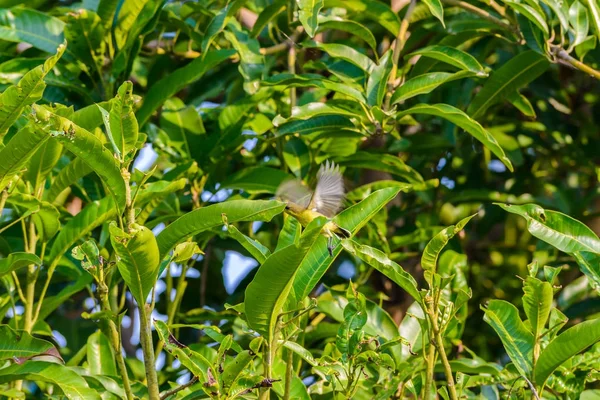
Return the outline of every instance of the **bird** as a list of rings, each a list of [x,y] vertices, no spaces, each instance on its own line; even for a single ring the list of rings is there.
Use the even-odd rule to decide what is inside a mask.
[[[315,218],[323,216],[330,219],[340,210],[345,196],[343,177],[337,164],[327,161],[321,165],[317,174],[317,182],[314,190],[308,187],[299,179],[286,180],[280,184],[276,192],[276,197],[286,203],[285,212],[297,219],[304,228]],[[328,239],[328,249],[330,256],[333,256],[333,237],[340,239],[347,239],[351,237],[350,231],[329,220],[325,225],[322,232]]]

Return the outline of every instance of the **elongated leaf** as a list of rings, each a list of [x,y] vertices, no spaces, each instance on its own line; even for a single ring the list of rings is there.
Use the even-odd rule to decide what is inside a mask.
[[[137,111],[136,115],[139,125],[143,126],[147,121],[155,110],[167,99],[171,97],[182,89],[200,78],[209,70],[222,62],[234,54],[235,50],[226,49],[210,51],[202,57],[197,58],[185,66],[174,71],[164,78],[152,85],[145,97],[141,108]]]
[[[456,48],[447,46],[435,45],[427,47],[421,49],[408,55],[407,57],[411,57],[417,55],[430,58],[455,66],[461,70],[470,71],[474,73],[478,76],[488,76],[479,62],[470,54]]]
[[[233,225],[226,225],[228,234],[239,243],[262,265],[265,261],[271,254],[270,250],[256,240],[249,237],[241,232]]]
[[[256,356],[254,353],[249,350],[242,350],[235,358],[225,365],[221,378],[223,385],[230,388],[229,394],[232,394],[231,389],[233,385],[239,378],[243,376],[243,372],[247,370],[249,364],[253,361]]]
[[[533,335],[537,338],[543,331],[549,316],[552,305],[553,292],[551,284],[532,277],[528,277],[523,286],[524,293],[523,298],[523,307],[531,325]]]
[[[568,5],[566,2],[564,3],[557,0],[541,0],[551,8],[558,18],[561,26],[565,32],[568,31],[569,26],[568,17]]]
[[[269,193],[274,194],[281,183],[286,180],[294,177],[279,169],[264,167],[258,167],[253,167],[242,170],[234,174],[229,178],[224,181],[221,185],[222,188],[227,188],[243,190],[252,193]]]
[[[346,165],[355,168],[363,168],[384,171],[401,177],[412,183],[422,183],[424,180],[418,172],[406,164],[398,157],[387,154],[368,153],[364,151],[360,151],[350,156],[337,160],[339,165]]]
[[[363,25],[353,20],[345,19],[338,16],[319,16],[319,31],[323,31],[327,29],[331,29],[340,30],[352,34],[366,42],[375,53],[377,52],[377,40],[371,31]]]
[[[416,302],[421,303],[421,298],[416,280],[399,265],[388,258],[386,254],[379,250],[369,246],[359,244],[352,240],[345,240],[341,242],[345,250],[356,256],[364,262],[376,269],[394,282],[407,292]]]
[[[391,55],[392,51],[388,51],[380,60],[379,65],[374,66],[367,81],[367,87],[366,91],[367,95],[367,104],[370,106],[381,106],[387,89],[388,80],[392,67],[392,60]]]
[[[444,83],[468,77],[476,76],[477,74],[472,71],[460,71],[456,73],[436,72],[423,74],[409,80],[399,87],[393,94],[391,99],[392,105],[418,95],[429,93]]]
[[[441,0],[424,0],[424,2],[427,6],[432,15],[438,19],[445,28],[443,12],[443,8]]]
[[[147,3],[151,2],[153,0],[125,0],[119,9],[115,27],[115,34],[114,36],[119,49],[123,48],[128,39],[130,32],[135,24],[137,19]]]
[[[105,34],[105,28],[99,16],[94,12],[83,9],[80,9],[75,12],[69,14],[64,31],[65,38],[69,45],[69,50],[78,57],[78,59],[89,71],[93,71],[101,76],[105,46],[104,38]]]
[[[292,138],[285,143],[283,151],[283,157],[286,164],[291,171],[300,179],[308,174],[311,160],[309,148],[301,138]]]
[[[421,257],[421,266],[426,271],[436,272],[437,268],[437,261],[440,254],[449,241],[458,233],[463,230],[466,225],[476,214],[475,214],[461,220],[455,225],[450,226],[437,233],[426,246]]]
[[[294,218],[287,214],[284,214],[284,224],[278,236],[277,245],[275,251],[280,250],[297,242],[300,236],[301,232],[301,226],[297,219]]]
[[[42,201],[31,195],[19,193],[12,193],[7,200],[7,204],[12,207],[15,207],[24,212],[31,212],[33,209],[32,217],[36,227],[37,232],[40,237],[40,240],[46,242],[52,238],[57,233],[60,228],[59,218],[60,214],[56,208],[48,202]]]
[[[261,13],[259,14],[257,19],[252,28],[251,37],[256,38],[268,24],[286,9],[286,0],[277,0],[263,9]]]
[[[325,0],[325,7],[329,8],[334,7],[343,7],[378,23],[390,32],[395,37],[397,36],[400,29],[400,20],[397,14],[386,4],[377,0]]]
[[[24,169],[26,164],[29,160],[44,143],[49,139],[49,135],[36,129],[32,125],[28,124],[17,132],[0,152],[0,159],[3,160],[0,164],[0,190],[4,190],[9,185],[11,181],[15,180],[17,175]]]
[[[57,48],[63,43],[64,39],[63,31],[65,23],[59,19],[48,14],[27,8],[15,8],[13,9],[2,9],[0,12],[0,39],[3,40],[17,43],[24,42],[48,53],[54,53]]]
[[[53,312],[62,305],[75,294],[82,291],[92,283],[92,275],[82,270],[73,271],[72,275],[76,276],[76,280],[71,284],[66,286],[55,295],[51,296],[46,296],[43,301],[38,318],[39,321],[43,321]],[[38,304],[36,302],[35,307],[37,308]]]
[[[463,129],[479,141],[501,160],[511,172],[514,170],[511,161],[506,155],[504,151],[495,138],[476,121],[460,110],[452,106],[445,104],[436,104],[432,105],[420,104],[398,114],[398,118],[410,114],[424,114],[437,116],[446,119]]]
[[[88,337],[87,346],[87,360],[89,372],[94,375],[106,375],[117,376],[117,371],[115,361],[115,357],[113,353],[111,345],[108,339],[101,331],[98,331]]]
[[[0,139],[4,136],[10,127],[17,119],[25,106],[30,105],[41,99],[46,86],[44,79],[48,73],[52,70],[65,51],[66,45],[61,43],[58,47],[52,47],[52,51],[56,50],[56,54],[50,57],[41,65],[26,73],[17,85],[13,85],[6,89],[0,96]]]
[[[358,67],[369,74],[375,65],[370,58],[351,47],[342,44],[334,43],[329,43],[309,42],[304,44],[305,47],[310,48],[316,48],[324,51],[334,58],[338,58],[348,62]]]
[[[507,353],[520,373],[526,377],[530,376],[532,369],[533,345],[534,338],[530,331],[526,328],[519,315],[518,309],[513,305],[505,301],[499,300],[491,300],[487,308],[483,308],[485,314],[484,319],[496,332],[500,338]]]
[[[298,18],[303,26],[306,32],[311,38],[315,35],[318,28],[319,21],[318,19],[319,13],[323,6],[324,5],[323,0],[296,0],[298,7]]]
[[[275,339],[275,331],[278,320],[289,294],[297,271],[303,261],[310,260],[309,250],[316,240],[326,222],[323,216],[312,221],[303,232],[297,244],[293,244],[274,253],[264,262],[247,288],[245,294],[244,306],[249,326],[256,331],[264,336],[269,344]]]
[[[163,342],[166,350],[180,361],[182,365],[190,371],[193,375],[198,377],[203,383],[202,388],[208,395],[220,387],[218,381],[219,375],[213,369],[210,362],[202,355],[179,342],[169,331],[167,326],[163,321],[155,320],[154,325],[161,341]]]
[[[277,131],[278,136],[292,133],[306,134],[331,130],[339,130],[345,128],[354,128],[354,125],[348,116],[336,115],[323,115],[310,118],[307,120],[301,120],[291,121],[281,125]]]
[[[273,125],[277,127],[290,122],[299,120],[304,121],[310,120],[318,116],[330,115],[337,116],[344,116],[350,118],[357,116],[355,111],[345,108],[335,101],[331,101],[327,103],[317,102],[313,102],[300,106],[293,107],[289,118],[284,118],[283,116],[279,115],[273,119]]]
[[[596,0],[584,0],[586,5],[589,9],[590,13],[591,24],[599,41],[600,39],[600,6]]]
[[[90,389],[84,378],[67,367],[59,364],[40,361],[30,361],[23,364],[14,364],[8,367],[0,369],[0,383],[11,382],[19,380],[27,380],[45,382],[52,384],[57,388],[61,390],[67,398],[75,400],[80,399],[100,400],[102,398],[94,390]]]
[[[595,319],[580,323],[568,329],[556,337],[542,352],[536,364],[534,378],[534,382],[539,385],[543,385],[553,371],[566,361],[600,340],[600,319]]]
[[[261,85],[266,86],[299,87],[316,87],[331,90],[351,97],[365,104],[366,100],[358,87],[356,88],[345,83],[334,82],[320,75],[314,74],[297,74],[281,73],[276,75],[272,76],[261,82]]]
[[[520,111],[525,115],[529,117],[535,118],[536,114],[532,104],[525,96],[516,91],[511,94],[507,96],[507,100]]]
[[[359,201],[364,199],[376,190],[379,190],[384,188],[395,187],[399,188],[403,192],[408,193],[414,191],[428,190],[439,186],[439,182],[436,178],[422,183],[411,184],[397,181],[385,180],[373,182],[359,187],[347,193],[346,198],[352,201]]]
[[[203,231],[211,229],[222,225],[222,214],[226,214],[227,218],[230,223],[246,221],[269,221],[276,215],[280,214],[285,207],[285,204],[278,201],[250,200],[233,200],[226,202],[217,204],[198,209],[188,213],[179,218],[168,226],[157,236],[157,240],[161,259],[179,242],[186,238],[197,234]]]
[[[590,285],[598,292],[600,289],[600,254],[584,251],[577,251],[572,254],[578,262],[580,268],[584,274],[588,277]]]
[[[580,2],[577,0],[572,3],[569,9],[569,20],[572,27],[575,35],[573,41],[571,42],[571,46],[576,46],[583,42],[586,38],[588,34],[589,30],[589,25],[588,12],[586,7]]]
[[[504,0],[504,2],[516,11],[521,14],[525,17],[541,30],[545,33],[545,37],[548,37],[549,33],[548,25],[546,23],[545,17],[535,9],[527,4]]]
[[[16,252],[9,254],[6,258],[0,259],[0,277],[18,269],[32,264],[38,266],[42,265],[42,260],[34,254],[22,252]]]
[[[118,228],[114,221],[110,226],[111,242],[118,257],[117,264],[120,273],[136,301],[141,306],[145,303],[148,296],[156,281],[160,262],[158,246],[154,235],[151,230],[145,227],[137,225],[133,226],[131,232],[127,233]]]
[[[60,171],[53,181],[49,190],[45,192],[45,198],[51,201],[57,198],[60,193],[61,193],[70,186],[75,183],[80,179],[92,172],[92,169],[80,158],[75,158],[64,167]]]
[[[138,138],[138,124],[133,111],[133,85],[130,81],[126,81],[119,87],[117,95],[112,102],[109,119],[110,129],[114,140],[119,150],[123,157],[134,148]]]
[[[124,210],[125,204],[125,183],[122,177],[119,165],[108,149],[104,147],[101,141],[91,133],[76,125],[68,119],[55,114],[44,108],[34,105],[34,109],[36,116],[32,118],[38,128],[60,142],[63,146],[85,162],[103,181],[107,190],[112,195],[119,210]]]
[[[517,90],[523,87],[538,77],[547,69],[550,64],[546,58],[533,51],[526,51],[514,57],[494,72],[474,98],[469,106],[467,111],[470,116],[475,119],[482,116],[489,107],[501,101]]]
[[[588,251],[600,254],[600,240],[592,230],[582,223],[566,215],[556,211],[547,210],[535,204],[527,204],[519,206],[506,204],[502,204],[494,203],[501,207],[506,211],[519,215],[526,219],[529,232],[535,237],[544,241],[552,245],[561,251],[568,253],[583,251]]]
[[[43,143],[37,151],[33,155],[27,164],[27,170],[23,177],[30,182],[33,188],[39,188],[45,185],[47,176],[52,170],[58,161],[62,153],[62,147],[58,142],[54,141],[43,140]]]
[[[24,331],[15,331],[7,325],[0,325],[0,360],[6,360],[17,359],[21,363],[33,357],[41,355],[55,355],[60,361],[60,356],[53,344],[47,341],[33,337],[28,333]]]
[[[340,242],[334,243],[332,252],[334,257],[330,256],[327,247],[327,238],[320,236],[309,251],[309,258],[302,262],[294,279],[292,290],[293,299],[296,303],[308,296],[337,256],[342,251],[342,246]],[[390,201],[399,193],[400,188],[387,188],[376,191],[362,201],[348,208],[335,217],[334,220],[338,225],[348,230],[354,235]]]
[[[219,34],[225,27],[229,17],[233,17],[240,8],[244,4],[245,0],[234,0],[229,2],[226,7],[222,9],[213,17],[205,31],[201,46],[202,53],[206,53],[217,34]]]

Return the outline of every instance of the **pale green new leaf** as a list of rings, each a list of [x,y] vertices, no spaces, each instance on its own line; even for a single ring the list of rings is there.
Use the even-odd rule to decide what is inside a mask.
[[[266,247],[256,240],[249,237],[241,232],[234,225],[230,225],[226,224],[228,234],[239,243],[262,265],[265,261],[271,254],[270,250]]]
[[[136,23],[136,20],[146,5],[153,0],[124,0],[119,10],[115,24],[114,35],[115,40],[119,49],[122,49],[127,41],[131,30]]]
[[[275,338],[275,331],[279,316],[284,310],[284,306],[287,300],[298,269],[304,260],[311,261],[310,252],[311,247],[320,236],[321,231],[326,222],[324,216],[313,220],[304,230],[297,244],[293,244],[274,253],[264,262],[247,288],[245,294],[244,306],[249,326],[262,335],[270,344]]]
[[[189,237],[210,229],[222,226],[222,214],[226,214],[229,223],[248,221],[263,221],[268,222],[276,215],[280,214],[285,209],[285,204],[278,201],[254,200],[233,200],[204,207],[185,214],[166,227],[157,237],[158,246],[160,251],[160,259],[163,259],[166,254],[178,243]]]
[[[438,19],[445,28],[444,20],[443,11],[443,6],[441,0],[423,0],[423,1],[427,6],[432,15]]]
[[[538,385],[543,385],[555,369],[574,356],[600,340],[600,319],[595,319],[580,323],[568,329],[559,335],[542,351],[536,364],[534,376],[534,382]]]
[[[9,86],[0,96],[0,139],[4,136],[10,127],[17,119],[25,106],[30,105],[41,99],[46,86],[44,79],[46,76],[54,67],[63,54],[66,48],[66,44],[61,44],[57,47],[51,47],[56,50],[56,54],[50,57],[41,65],[26,73],[16,85]]]
[[[484,115],[485,111],[491,106],[499,102],[537,78],[549,67],[550,63],[545,57],[533,51],[526,51],[514,57],[494,72],[474,98],[469,106],[467,111],[470,116],[475,119]]]
[[[460,110],[447,104],[436,104],[432,105],[424,104],[419,104],[398,114],[396,118],[400,118],[405,115],[416,114],[426,114],[441,117],[453,123],[466,131],[479,141],[501,160],[511,172],[514,170],[511,161],[506,155],[504,151],[495,138],[476,121]]]
[[[127,233],[123,231],[114,222],[110,224],[110,229],[111,242],[117,256],[117,266],[121,275],[138,304],[143,305],[156,282],[160,262],[158,246],[154,235],[151,230],[143,226],[134,225],[131,232]]]
[[[298,7],[298,17],[307,34],[312,38],[316,33],[319,23],[319,13],[323,6],[324,5],[323,0],[296,0]]]
[[[42,264],[42,260],[34,254],[22,252],[13,252],[5,258],[0,259],[0,277],[7,274],[29,265],[34,265],[39,266]]]
[[[379,65],[374,66],[367,81],[367,86],[366,90],[367,98],[367,104],[370,106],[381,106],[387,89],[388,79],[390,75],[392,67],[392,59],[391,57],[392,51],[390,50],[383,55],[379,62]]]
[[[524,295],[523,296],[523,307],[531,325],[533,335],[537,338],[543,333],[545,325],[548,319],[552,305],[553,293],[552,285],[548,282],[544,282],[536,278],[531,277],[527,277],[523,286]]]
[[[60,364],[38,361],[30,361],[23,364],[14,364],[8,367],[0,369],[0,383],[12,382],[20,380],[24,380],[44,382],[51,384],[62,392],[68,399],[77,400],[83,399],[96,400],[100,400],[101,396],[94,390],[90,389],[84,378],[72,370]]]
[[[456,48],[448,46],[437,45],[433,45],[418,50],[408,55],[407,57],[411,57],[417,55],[434,59],[456,67],[461,70],[474,72],[478,76],[486,77],[487,74],[480,63],[470,54]]]
[[[500,338],[507,353],[520,373],[528,378],[531,374],[532,370],[533,347],[534,339],[532,334],[526,327],[520,317],[518,309],[514,305],[502,300],[491,300],[486,308],[482,308],[485,313],[484,319],[496,332]]]
[[[386,254],[379,250],[366,245],[361,245],[350,239],[342,241],[342,245],[346,251],[356,256],[364,262],[376,269],[394,282],[407,292],[416,302],[421,303],[421,298],[416,280],[398,264],[388,258]]]
[[[119,87],[117,95],[112,101],[110,112],[109,120],[112,136],[120,153],[124,156],[134,148],[138,138],[138,124],[134,114],[133,85],[131,81],[126,81]]]
[[[579,1],[575,0],[572,4],[569,9],[569,20],[574,32],[574,38],[569,46],[573,47],[577,46],[585,40],[588,34],[589,30],[589,26],[588,11],[586,7]]]

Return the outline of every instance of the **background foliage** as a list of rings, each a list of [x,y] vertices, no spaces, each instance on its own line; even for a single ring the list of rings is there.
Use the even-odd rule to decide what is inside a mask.
[[[0,318],[0,396],[15,398],[321,398],[385,399],[390,398],[597,398],[599,325],[597,288],[600,282],[599,118],[600,114],[600,3],[596,0],[383,1],[373,0],[213,0],[194,2],[150,0],[16,1],[0,1]],[[319,217],[302,229],[273,195],[281,182],[294,177],[313,182],[320,164],[328,159],[342,166],[348,196],[335,222],[353,233],[353,239],[336,240],[330,257]]]

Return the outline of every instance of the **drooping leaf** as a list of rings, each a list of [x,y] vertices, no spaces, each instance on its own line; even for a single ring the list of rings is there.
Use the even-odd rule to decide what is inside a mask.
[[[303,261],[310,260],[310,250],[315,241],[320,235],[321,230],[326,222],[326,218],[316,218],[306,227],[297,244],[293,244],[274,253],[261,265],[253,280],[246,289],[244,304],[249,326],[256,331],[264,336],[270,344],[275,338],[276,328],[280,313],[284,310],[284,306],[289,294],[297,272]]]
[[[137,20],[147,3],[153,2],[151,0],[125,0],[119,9],[115,23],[115,34],[114,36],[119,49],[123,48],[129,37],[132,33],[130,32],[135,25]]]
[[[362,168],[383,171],[399,176],[411,183],[420,183],[424,182],[423,177],[414,169],[405,163],[398,157],[388,154],[384,154],[372,153],[364,151],[360,151],[350,156],[337,160],[338,165],[349,166],[355,168]]]
[[[504,0],[505,3],[516,11],[524,16],[543,32],[547,38],[549,34],[548,26],[544,16],[534,8],[528,5],[523,3],[519,3],[507,0]]]
[[[485,77],[487,74],[479,62],[470,54],[453,47],[438,45],[430,46],[418,50],[408,55],[407,57],[411,57],[417,55],[430,58],[455,66],[461,70],[470,71],[479,76]]]
[[[222,225],[222,214],[225,214],[230,223],[247,221],[263,221],[268,222],[276,215],[280,214],[285,207],[285,204],[277,201],[251,200],[234,200],[217,204],[192,211],[182,216],[168,226],[157,236],[157,240],[161,259],[179,242],[186,238],[197,234],[203,231],[217,227]]]
[[[438,19],[445,28],[443,12],[443,8],[441,0],[424,0],[424,2],[427,6],[432,15]]]
[[[584,0],[589,10],[589,15],[591,20],[591,24],[599,41],[600,41],[600,6],[596,0]]]
[[[348,19],[344,19],[338,16],[325,16],[319,15],[319,31],[323,31],[329,29],[341,30],[356,36],[366,42],[375,53],[377,50],[377,42],[375,37],[369,29],[362,24],[356,21]]]
[[[305,142],[300,138],[292,138],[285,143],[283,150],[283,157],[286,164],[291,171],[298,178],[302,179],[309,171],[311,159],[309,149]]]
[[[399,87],[393,94],[391,99],[391,103],[394,104],[408,99],[421,94],[425,94],[429,93],[441,85],[448,82],[455,80],[476,76],[476,73],[469,71],[460,71],[456,73],[438,72],[427,73],[418,76],[407,81]]]
[[[201,44],[202,53],[206,53],[215,38],[225,27],[229,18],[235,15],[235,14],[244,4],[245,0],[233,0],[227,4],[227,6],[219,11],[212,19],[206,28]]]
[[[527,377],[531,375],[532,369],[533,345],[534,338],[531,332],[526,328],[519,315],[518,309],[514,305],[502,300],[491,300],[486,308],[482,308],[485,312],[484,321],[491,325],[500,338],[507,353],[520,373]]]
[[[325,0],[325,8],[338,7],[345,8],[374,21],[378,23],[390,32],[395,37],[397,36],[400,29],[400,20],[397,14],[386,4],[377,0]]]
[[[34,254],[22,252],[15,252],[10,254],[5,258],[0,259],[0,277],[11,272],[29,265],[34,265],[39,266],[42,264],[42,260]]]
[[[0,190],[4,190],[11,182],[15,180],[19,173],[24,169],[26,164],[29,160],[44,144],[49,139],[49,135],[34,128],[32,125],[28,124],[17,132],[0,151],[0,159],[3,160],[0,164]]]
[[[252,28],[251,37],[257,37],[266,26],[274,19],[286,9],[286,0],[276,0],[271,4],[265,7],[259,15]]]
[[[98,331],[88,337],[87,344],[87,358],[88,368],[91,374],[96,375],[106,375],[117,376],[117,371],[115,362],[115,358],[109,339],[100,331]]]
[[[284,223],[282,228],[279,233],[276,247],[275,251],[280,250],[297,242],[300,236],[301,232],[301,226],[297,219],[287,214],[284,214]]]
[[[24,331],[17,331],[6,325],[0,325],[0,360],[15,360],[20,364],[34,357],[48,355],[57,357],[57,361],[62,360],[57,350],[53,344],[47,341],[33,337],[32,335]]]
[[[476,119],[482,116],[489,107],[501,101],[515,91],[523,87],[538,77],[547,69],[550,64],[546,58],[533,51],[526,51],[514,57],[495,71],[492,75],[485,83],[482,88],[473,99],[467,111],[472,118]]]
[[[249,237],[238,230],[234,225],[230,225],[226,224],[228,234],[239,243],[258,261],[261,266],[265,261],[271,254],[270,250],[266,247],[256,240]]]
[[[0,39],[6,41],[19,43],[24,42],[48,53],[54,53],[59,46],[63,43],[64,39],[63,31],[65,23],[59,19],[48,14],[28,8],[17,8],[11,9],[3,8],[0,13]]]
[[[226,188],[243,190],[249,193],[269,193],[274,194],[279,186],[282,182],[293,177],[289,174],[279,169],[257,166],[259,167],[251,167],[240,171],[234,174],[223,182],[221,185],[222,188]]]
[[[75,158],[64,167],[60,171],[54,178],[49,190],[45,191],[45,198],[52,202],[57,196],[70,186],[75,183],[80,179],[92,172],[92,169],[80,158]]]
[[[296,0],[298,7],[298,17],[307,34],[312,38],[316,33],[319,23],[319,13],[322,8],[324,4],[323,0]]]
[[[127,233],[123,231],[113,222],[110,227],[111,242],[118,257],[117,264],[120,273],[136,301],[141,307],[145,303],[148,296],[155,284],[158,276],[158,270],[161,259],[159,257],[159,251],[156,239],[152,231],[145,227],[137,225],[133,226],[131,232]]]
[[[514,169],[510,160],[506,155],[504,151],[495,138],[476,121],[460,110],[447,104],[436,104],[432,105],[424,104],[420,104],[398,114],[398,119],[405,115],[416,114],[423,114],[437,116],[446,119],[463,129],[479,141],[501,160],[512,173]]]
[[[303,47],[310,48],[314,48],[322,50],[334,58],[338,58],[348,62],[358,67],[369,74],[376,64],[375,65],[370,58],[351,47],[343,44],[335,43],[306,42]]]

